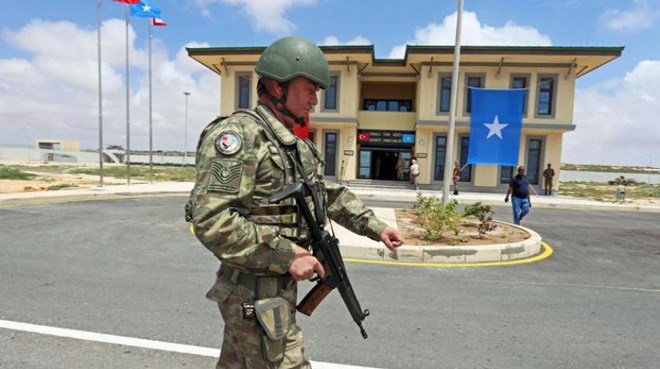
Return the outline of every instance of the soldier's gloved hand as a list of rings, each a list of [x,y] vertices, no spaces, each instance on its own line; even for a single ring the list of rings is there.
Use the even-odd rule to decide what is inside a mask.
[[[383,231],[380,236],[381,241],[385,244],[388,249],[392,250],[402,245],[404,240],[398,229],[394,228],[395,227],[387,226]]]
[[[316,271],[320,278],[323,278],[325,273],[324,269],[321,263],[305,249],[299,246],[296,246],[296,255],[288,271],[289,273],[295,281],[299,281],[311,279]]]

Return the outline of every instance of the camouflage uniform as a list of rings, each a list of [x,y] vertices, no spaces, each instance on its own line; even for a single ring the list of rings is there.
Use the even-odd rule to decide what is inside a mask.
[[[299,217],[293,198],[279,204],[270,204],[267,198],[283,189],[284,185],[301,179],[287,153],[296,149],[309,181],[323,192],[328,217],[354,232],[378,241],[386,226],[352,193],[345,187],[337,184],[324,184],[319,174],[322,163],[319,154],[311,143],[298,138],[265,106],[259,105],[255,110],[259,117],[240,111],[225,119],[212,122],[203,133],[198,144],[196,162],[196,183],[191,193],[189,216],[194,226],[195,235],[222,263],[216,282],[206,297],[218,303],[225,326],[222,348],[217,368],[307,368],[311,366],[304,355],[301,330],[295,323],[295,311],[297,286],[287,273],[295,254],[295,244],[307,247],[309,237],[303,218]],[[291,327],[286,335],[284,360],[279,363],[268,363],[262,358],[261,337],[263,333],[255,319],[244,319],[241,304],[256,301],[258,290],[251,284],[255,275],[260,280],[275,280],[279,290],[276,294],[286,299],[289,305]],[[226,135],[239,140],[241,149],[232,154],[226,154],[218,144]],[[313,208],[310,196],[308,203]]]

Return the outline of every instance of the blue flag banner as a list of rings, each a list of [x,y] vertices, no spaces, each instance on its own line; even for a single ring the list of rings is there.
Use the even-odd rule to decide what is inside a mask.
[[[511,166],[517,166],[522,124],[522,119],[525,89],[513,89],[509,90],[499,89],[483,89],[471,88],[471,116],[468,158],[467,164],[481,164]]]
[[[142,0],[134,5],[130,5],[130,16],[144,17],[159,18],[161,13],[160,9],[149,3],[146,1]]]

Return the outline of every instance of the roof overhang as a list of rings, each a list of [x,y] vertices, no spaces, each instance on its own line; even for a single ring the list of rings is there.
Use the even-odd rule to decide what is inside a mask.
[[[566,68],[567,74],[572,73],[578,78],[621,56],[625,47],[558,47],[536,46],[462,46],[461,51],[461,67],[474,66],[506,68],[511,67],[533,67]],[[331,66],[357,66],[357,70],[362,74],[400,74],[414,73],[419,74],[422,66],[448,67],[453,64],[454,46],[423,46],[407,45],[404,59],[375,59],[373,45],[357,46],[345,45],[347,46],[320,46]],[[188,56],[220,75],[228,75],[233,67],[254,67],[266,47],[212,47],[208,48],[187,48]]]

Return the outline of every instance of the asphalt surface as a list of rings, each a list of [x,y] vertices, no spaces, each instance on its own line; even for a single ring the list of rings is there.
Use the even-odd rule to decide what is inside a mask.
[[[331,294],[311,318],[298,316],[305,333],[308,355],[315,361],[381,368],[655,368],[660,360],[657,344],[660,340],[660,215],[656,213],[604,212],[534,208],[522,224],[537,231],[555,251],[551,258],[536,263],[502,267],[460,268],[407,267],[352,263],[346,264],[361,305],[372,312],[364,323],[370,339],[363,341],[337,293]],[[220,347],[222,326],[216,306],[203,297],[213,280],[217,262],[190,234],[183,220],[184,196],[177,196],[0,208],[0,318],[4,320],[206,347]],[[40,369],[49,368],[212,368],[214,360],[208,357],[70,339],[0,328],[0,368]],[[510,221],[510,207],[497,207],[497,218]],[[310,286],[302,285],[301,294]]]

